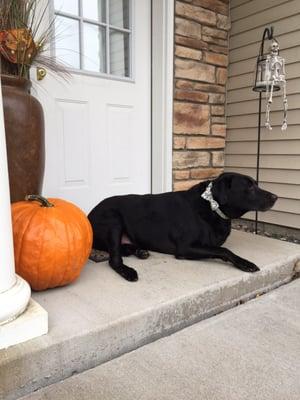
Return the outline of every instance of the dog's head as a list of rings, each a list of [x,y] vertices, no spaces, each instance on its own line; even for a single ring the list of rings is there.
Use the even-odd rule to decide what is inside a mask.
[[[273,206],[277,199],[277,195],[259,188],[256,181],[250,177],[245,175],[234,173],[222,173],[213,183],[212,193],[226,215],[231,218],[238,218],[249,211],[267,211]]]

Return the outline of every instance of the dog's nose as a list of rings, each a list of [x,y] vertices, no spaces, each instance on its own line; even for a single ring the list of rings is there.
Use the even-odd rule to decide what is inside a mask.
[[[272,193],[271,194],[271,198],[274,203],[275,203],[278,198],[278,196]]]

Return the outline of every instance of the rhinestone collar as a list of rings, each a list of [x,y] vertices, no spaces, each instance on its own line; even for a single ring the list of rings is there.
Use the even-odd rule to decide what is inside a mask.
[[[202,198],[206,200],[210,203],[211,210],[215,212],[222,218],[226,220],[230,219],[220,210],[220,208],[219,203],[214,199],[212,193],[212,188],[213,184],[214,183],[210,182],[206,189],[201,195]]]

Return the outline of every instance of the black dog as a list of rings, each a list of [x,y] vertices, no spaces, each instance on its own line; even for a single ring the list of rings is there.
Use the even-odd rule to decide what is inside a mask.
[[[128,195],[112,197],[104,200],[95,207],[88,216],[93,228],[94,238],[93,246],[96,249],[109,251],[109,264],[118,273],[129,281],[136,281],[138,276],[135,270],[123,264],[122,256],[134,254],[139,258],[148,258],[148,250],[175,255],[176,258],[196,260],[208,258],[215,258],[230,262],[239,269],[248,272],[260,271],[255,264],[236,255],[226,248],[220,247],[225,241],[231,230],[231,219],[240,217],[248,211],[265,211],[271,208],[277,199],[276,195],[261,189],[253,179],[244,175],[233,173],[223,173],[217,179],[200,183],[186,191],[172,192],[154,195]]]

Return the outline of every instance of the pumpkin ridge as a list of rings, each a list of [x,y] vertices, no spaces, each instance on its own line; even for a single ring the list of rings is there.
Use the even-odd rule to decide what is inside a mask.
[[[24,212],[28,212],[26,211],[28,210],[23,207],[19,207],[21,209],[19,210],[18,211],[18,207],[16,207],[14,204],[13,207],[16,210],[17,209],[18,215],[16,219],[15,217],[15,223],[17,224],[19,221]]]
[[[86,221],[87,229],[87,235],[86,233],[87,242],[86,242],[91,252],[93,240],[93,233],[91,225],[88,219],[88,217]],[[87,259],[89,257],[90,253],[87,255]]]
[[[24,206],[20,207],[16,207],[17,203],[16,203],[12,205],[14,212],[17,212],[18,215],[17,218],[14,218],[14,222],[17,223],[18,223],[25,213],[28,213],[28,209],[25,207]]]
[[[86,221],[86,226],[85,243],[85,248],[90,248],[91,250],[92,245],[91,240],[93,237],[93,235],[90,224],[88,218]],[[88,260],[89,255],[88,253],[87,258]]]
[[[51,268],[50,280],[49,278],[48,281],[49,282],[48,287],[51,288],[55,286],[52,282],[53,282],[53,280],[54,272],[58,273],[56,272],[58,271],[54,271],[54,269],[55,268]],[[58,236],[57,233],[58,232],[57,227],[57,220],[55,217],[54,222],[54,230],[56,238]],[[57,209],[57,204],[54,204],[55,208],[56,206],[56,212],[58,208]],[[53,264],[56,265],[56,263]]]
[[[81,242],[83,242],[82,246],[80,246],[84,249],[88,248],[87,247],[87,244],[91,244],[87,241],[88,237],[88,233],[90,236],[90,232],[83,232],[82,229],[82,225],[81,225],[77,222],[84,217],[84,221],[86,225],[87,218],[84,212],[80,209],[76,207],[72,209],[72,213],[74,217],[74,223],[76,223],[76,231],[81,234],[80,235]],[[88,256],[87,257],[84,253],[84,259],[81,254],[81,256],[82,262],[86,263]],[[82,270],[84,268],[83,266]]]
[[[67,241],[66,240],[67,246],[67,250],[66,254],[67,260],[68,261],[67,264],[69,267],[70,263],[70,238],[68,230],[68,221],[64,218],[66,218],[64,213],[62,213],[64,225]],[[62,277],[61,282],[64,282],[65,277],[68,272],[69,274],[68,268],[65,268]]]
[[[32,214],[28,220],[28,221],[24,230],[21,236],[21,244],[19,249],[18,260],[22,259],[21,258],[23,248],[24,238],[25,235],[33,219],[36,214],[37,210],[35,209],[33,209],[32,212]]]
[[[82,262],[79,262],[82,260],[78,259],[78,255],[75,247],[74,244],[76,242],[76,238],[78,234],[78,232],[81,233],[80,237],[82,243],[82,230],[82,225],[78,223],[78,214],[73,211],[76,209],[72,209],[72,214],[74,217],[74,221],[73,228],[71,231],[73,237],[72,244],[73,247],[72,252],[73,256],[70,258],[74,260],[73,268],[76,267],[76,275],[78,275],[78,264]],[[82,253],[82,244],[83,243],[80,244],[81,250],[80,248],[80,253]],[[76,229],[76,234],[74,234],[74,232]],[[84,267],[83,265],[82,270]]]
[[[12,204],[12,209],[13,213],[15,213],[15,209],[17,208],[18,215],[18,219],[14,219],[13,230],[14,232],[15,225],[16,227],[18,221],[20,221],[23,216],[28,213],[28,209],[23,207],[17,207],[16,207],[17,203],[15,203],[16,205]],[[14,248],[15,264],[18,260],[19,255],[20,257],[20,251],[18,251],[18,255],[16,249],[17,251],[16,244],[19,243],[23,243],[20,240],[16,241],[15,234],[14,235]],[[25,231],[25,229],[23,233],[24,235]],[[19,208],[19,211],[18,209]],[[19,247],[18,248],[19,250]]]
[[[39,278],[39,274],[40,266],[41,257],[44,247],[44,238],[46,227],[45,221],[46,219],[46,213],[43,213],[43,221],[42,219],[43,224],[42,226],[44,227],[43,230],[41,237],[42,238],[40,246],[40,250],[38,260],[37,258],[36,273],[36,283],[35,287],[38,287]]]
[[[80,255],[82,254],[82,250],[85,248],[84,233],[83,231],[82,233],[82,224],[79,224],[79,220],[82,219],[82,216],[86,217],[82,211],[78,208],[74,206],[71,210],[72,217],[73,216],[74,217],[72,221],[72,243],[71,241],[73,248],[71,253],[76,255],[75,256],[73,255],[71,259],[74,259],[74,264],[76,267],[76,275],[79,275],[78,265],[82,263],[83,263],[82,259],[83,258],[78,256],[78,250],[74,247],[74,243],[77,242],[78,235],[80,235]],[[81,271],[84,267],[84,264],[82,268]],[[73,233],[76,232],[76,234]]]
[[[31,282],[31,285],[34,290],[37,290],[39,279],[39,265],[40,263],[43,246],[43,242],[39,241],[37,248],[38,248],[39,252],[39,257],[36,258],[36,262],[31,265],[34,266],[35,264],[35,268],[32,268],[31,271],[35,271],[35,282]],[[30,227],[33,223],[33,225],[37,225],[34,220],[34,219],[40,215],[42,216],[42,222],[46,221],[45,220],[45,213],[42,212],[40,207],[39,206],[35,208],[35,212],[33,216],[29,222],[27,229],[30,230]],[[42,231],[42,235],[44,235],[44,231]],[[25,240],[21,241],[25,243]],[[43,226],[42,223],[41,226]]]

